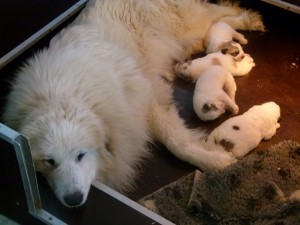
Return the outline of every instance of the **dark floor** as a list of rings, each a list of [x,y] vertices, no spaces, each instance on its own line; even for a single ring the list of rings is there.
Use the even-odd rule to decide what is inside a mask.
[[[242,113],[255,104],[259,104],[268,101],[274,101],[280,105],[282,114],[281,127],[273,138],[269,141],[261,143],[258,148],[263,148],[277,143],[283,140],[291,139],[300,142],[300,73],[300,35],[299,31],[300,15],[294,14],[256,0],[241,2],[246,6],[259,10],[263,14],[266,27],[268,31],[264,33],[256,32],[243,32],[250,43],[245,47],[245,51],[251,54],[255,61],[256,65],[249,75],[235,79],[238,87],[237,94],[237,102]],[[129,195],[134,200],[152,192],[165,185],[194,170],[194,167],[177,159],[168,152],[164,147],[157,143],[153,148],[153,158],[145,162],[144,171],[137,183],[137,190]],[[174,96],[179,103],[181,116],[185,119],[190,127],[204,126],[208,129],[214,128],[224,120],[226,116],[217,121],[206,123],[199,121],[193,111],[192,106],[193,84],[177,80],[175,86]],[[1,95],[0,102],[0,113],[3,107],[8,89],[8,85],[7,81],[12,77],[12,73],[20,64],[23,59],[33,52],[30,50],[0,71],[0,91]],[[36,48],[47,43],[49,39],[44,39]]]

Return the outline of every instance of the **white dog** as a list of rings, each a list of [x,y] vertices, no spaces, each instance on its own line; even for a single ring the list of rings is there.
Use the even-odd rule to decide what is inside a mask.
[[[207,139],[208,145],[212,148],[219,146],[227,151],[232,152],[236,158],[240,158],[246,155],[252,150],[257,147],[261,140],[267,140],[272,138],[276,131],[280,126],[278,122],[280,115],[280,107],[276,103],[272,102],[268,102],[261,105],[257,105],[252,107],[248,111],[243,114],[239,116],[233,117],[227,120],[218,127],[214,129]]]
[[[207,69],[213,65],[220,65],[228,71],[234,76],[243,76],[249,73],[255,65],[253,58],[249,54],[245,54],[245,57],[240,61],[236,61],[232,55],[228,54],[224,54],[220,52],[215,52],[200,58],[198,58],[184,62],[178,63],[174,66],[174,72],[180,77],[186,80],[189,80],[193,82],[196,82],[201,74]]]
[[[125,191],[132,186],[141,158],[147,154],[146,143],[152,139],[160,141],[176,156],[204,170],[209,169],[223,168],[235,161],[234,157],[226,151],[207,151],[204,146],[205,133],[188,129],[179,115],[172,98],[172,86],[167,80],[173,80],[172,68],[173,62],[189,57],[193,51],[203,50],[203,40],[207,30],[214,21],[221,20],[231,24],[239,24],[238,29],[263,30],[263,24],[259,14],[231,5],[226,2],[219,5],[193,0],[177,1],[121,0],[89,0],[86,7],[75,21],[52,39],[49,47],[35,54],[18,73],[9,96],[4,119],[9,126],[23,133],[29,138],[36,170],[44,174],[59,200],[65,205],[71,207],[83,204],[86,200],[91,183],[95,179],[121,191]]]
[[[227,110],[231,111],[234,115],[238,113],[239,109],[235,102],[236,84],[233,77],[227,70],[220,66],[211,66],[200,75],[196,83],[193,99],[193,104],[194,110],[200,119],[205,121],[209,120],[213,120],[217,118],[221,115]]]
[[[245,56],[245,54],[241,45],[242,44],[247,44],[248,42],[242,34],[234,30],[231,26],[224,22],[220,21],[213,24],[208,31],[208,32],[204,41],[204,44],[206,48],[206,54],[208,54],[216,52],[221,52],[224,54],[229,54],[233,56],[236,61],[241,61]]]

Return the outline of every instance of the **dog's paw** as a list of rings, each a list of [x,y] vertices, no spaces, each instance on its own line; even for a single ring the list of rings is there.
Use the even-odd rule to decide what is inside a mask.
[[[185,150],[183,151],[185,154],[185,160],[195,166],[204,171],[215,170],[219,170],[224,168],[232,164],[237,162],[237,160],[232,153],[228,151],[224,151],[223,149],[218,146],[211,144],[207,142],[201,141],[201,144],[197,143],[193,143],[186,146]]]
[[[232,152],[222,151],[224,150],[219,150],[213,149],[215,150],[210,151],[211,155],[211,161],[207,162],[207,169],[210,170],[220,170],[225,168],[237,162],[237,160],[234,156]]]

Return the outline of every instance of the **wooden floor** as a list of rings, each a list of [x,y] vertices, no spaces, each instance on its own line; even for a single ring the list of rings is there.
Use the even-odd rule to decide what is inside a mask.
[[[268,31],[264,33],[256,32],[243,32],[250,43],[245,47],[245,52],[249,53],[255,60],[256,66],[249,75],[242,77],[236,79],[238,89],[237,92],[237,103],[240,108],[240,113],[242,113],[255,104],[259,104],[268,101],[274,101],[280,105],[282,114],[281,123],[281,127],[270,141],[261,143],[258,148],[264,148],[284,140],[290,139],[300,142],[300,51],[300,35],[299,31],[300,15],[294,14],[259,1],[253,0],[247,3],[246,7],[250,7],[261,11]],[[172,155],[158,142],[151,146],[153,150],[153,157],[145,162],[143,172],[137,182],[137,188],[133,193],[129,193],[129,197],[135,200],[150,193],[163,186],[196,169],[194,167],[177,159]],[[200,121],[196,116],[192,108],[192,98],[194,85],[178,79],[175,83],[174,97],[180,106],[180,114],[186,121],[189,127],[197,127],[201,126],[211,130],[225,120],[226,116],[217,121],[206,123]],[[0,83],[1,87],[0,92],[1,96],[0,101],[0,113],[3,108],[5,101],[5,97],[8,91],[8,82],[12,77],[12,72],[19,66],[21,61],[33,52],[30,50],[0,71]],[[43,46],[48,40],[46,39],[38,45]]]

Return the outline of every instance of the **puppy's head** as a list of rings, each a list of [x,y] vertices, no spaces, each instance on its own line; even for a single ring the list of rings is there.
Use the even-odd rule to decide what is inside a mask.
[[[245,54],[243,50],[241,45],[238,43],[234,41],[226,41],[222,43],[221,43],[219,47],[219,49],[223,54],[227,54],[232,55],[235,60],[237,61],[241,61],[245,56]]]
[[[217,119],[220,115],[224,114],[226,109],[224,108],[226,107],[224,103],[220,101],[210,101],[212,102],[207,102],[203,104],[200,110],[195,110],[200,119],[205,121]]]
[[[22,131],[29,139],[31,146],[33,158],[36,170],[44,175],[59,201],[64,205],[68,207],[74,207],[82,205],[86,201],[92,181],[95,179],[98,172],[104,165],[104,161],[111,156],[107,148],[108,137],[105,130],[103,124],[97,117],[86,111],[82,111],[75,109],[62,110],[58,109],[48,110],[37,114],[33,120],[24,121],[24,125]]]
[[[267,117],[272,120],[278,122],[280,119],[280,114],[281,116],[280,110],[280,106],[274,102],[267,102],[258,106],[261,114],[265,114],[263,115]]]

